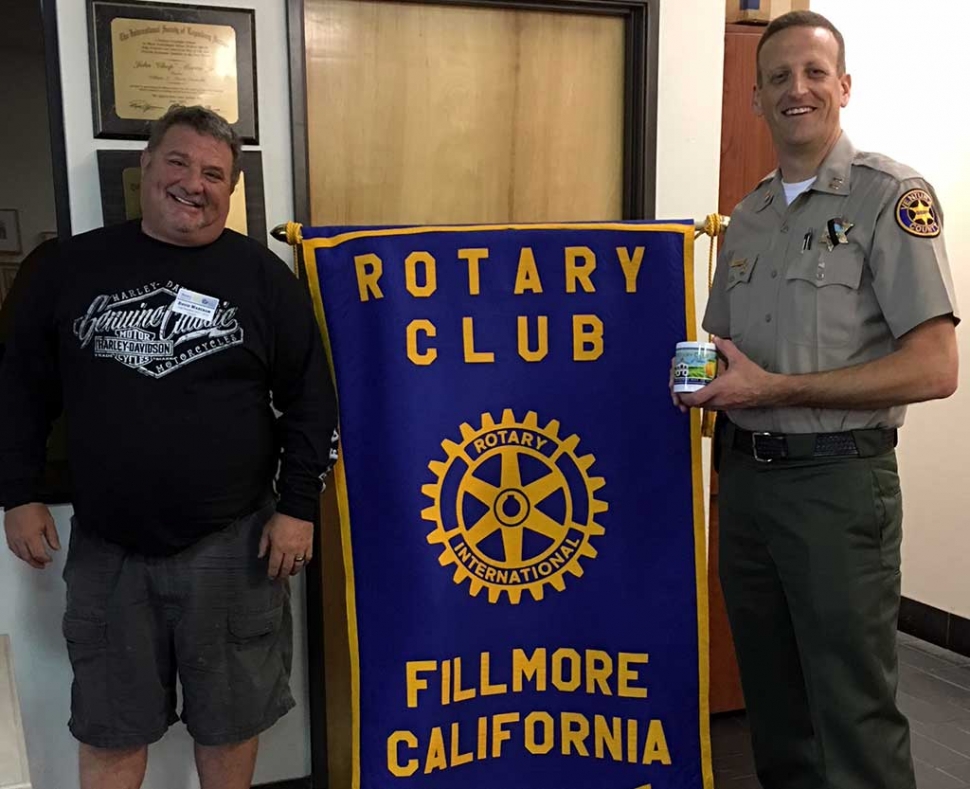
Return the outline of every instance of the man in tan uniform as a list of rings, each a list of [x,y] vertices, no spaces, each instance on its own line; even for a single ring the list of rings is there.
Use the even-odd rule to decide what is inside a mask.
[[[792,12],[770,23],[759,44],[755,109],[768,123],[779,159],[779,170],[761,182],[733,211],[703,326],[714,335],[728,366],[715,381],[697,394],[674,396],[676,405],[722,409],[720,469],[720,571],[740,664],[759,777],[765,789],[915,789],[907,721],[896,705],[896,628],[900,591],[901,500],[894,448],[907,404],[952,395],[957,383],[956,304],[942,234],[943,217],[932,187],[911,169],[882,155],[857,151],[841,130],[839,114],[851,96],[842,36],[827,19],[811,12]]]

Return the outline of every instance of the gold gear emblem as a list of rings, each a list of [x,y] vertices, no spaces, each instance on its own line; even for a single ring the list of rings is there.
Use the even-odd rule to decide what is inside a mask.
[[[439,562],[442,566],[456,565],[453,580],[456,585],[468,580],[472,597],[487,587],[489,603],[497,603],[504,592],[512,604],[518,604],[525,589],[538,601],[542,599],[546,583],[563,592],[566,573],[582,577],[581,557],[596,558],[597,552],[589,540],[606,532],[594,519],[609,507],[594,496],[605,484],[605,479],[587,474],[596,460],[592,454],[578,456],[579,436],[559,439],[559,421],[553,420],[540,428],[536,412],[530,411],[520,423],[509,408],[497,424],[490,413],[482,413],[480,430],[464,422],[460,427],[461,444],[445,439],[441,445],[447,460],[432,460],[428,467],[438,480],[422,486],[422,492],[434,503],[422,511],[423,518],[436,524],[427,541],[442,546]]]

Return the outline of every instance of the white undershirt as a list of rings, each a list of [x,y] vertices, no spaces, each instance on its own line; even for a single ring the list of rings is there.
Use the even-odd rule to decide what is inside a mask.
[[[812,178],[799,182],[794,183],[782,182],[784,188],[787,205],[789,205],[801,194],[810,188],[816,180],[818,176],[813,176]]]

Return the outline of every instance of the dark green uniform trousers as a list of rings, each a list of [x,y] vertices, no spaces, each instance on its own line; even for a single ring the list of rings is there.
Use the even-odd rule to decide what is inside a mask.
[[[897,676],[896,631],[900,592],[901,499],[895,453],[880,445],[877,456],[777,460],[766,464],[732,446],[734,427],[729,424],[723,436],[719,471],[720,575],[739,661],[758,775],[764,789],[915,789],[908,722],[896,705]],[[868,454],[862,439],[859,454]]]

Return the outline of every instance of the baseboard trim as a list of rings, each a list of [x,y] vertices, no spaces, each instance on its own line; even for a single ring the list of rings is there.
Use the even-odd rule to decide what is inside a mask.
[[[253,785],[252,789],[313,789],[311,776],[285,780],[268,783]]]
[[[902,632],[964,656],[970,657],[970,620],[917,601],[904,597],[901,601],[898,624],[898,629]]]

